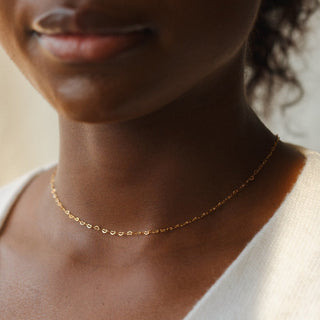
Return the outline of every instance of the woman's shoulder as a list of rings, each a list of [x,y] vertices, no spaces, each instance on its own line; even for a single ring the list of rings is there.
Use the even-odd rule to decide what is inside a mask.
[[[311,158],[316,161],[320,162],[320,152],[316,151],[315,150],[304,147],[303,146],[295,145],[292,144],[292,146],[293,146],[299,150],[305,155],[307,159],[310,158]]]
[[[316,179],[320,179],[320,152],[298,145],[286,143],[288,145],[297,150],[302,154],[304,155],[305,159],[305,166],[302,168],[301,175],[308,177],[306,178]]]
[[[320,153],[313,150],[298,146],[293,146],[296,148],[305,156],[305,162],[294,185],[291,190],[287,195],[279,208],[274,220],[278,220],[281,225],[290,225],[293,229],[295,228],[294,237],[300,241],[312,236],[314,243],[320,244],[319,227],[320,229]],[[308,236],[306,233],[307,229]]]
[[[0,199],[2,199],[12,192],[14,190],[18,189],[22,186],[24,185],[35,176],[45,170],[51,167],[52,165],[53,164],[49,165],[46,165],[35,168],[26,172],[22,175],[14,179],[10,182],[0,187]]]
[[[310,203],[314,204],[314,208],[320,210],[320,153],[316,151],[299,146],[293,146],[296,148],[305,156],[305,163],[296,182],[292,192],[300,203],[301,204],[306,203]]]
[[[19,195],[32,179],[39,174],[44,171],[54,166],[54,164],[50,164],[41,166],[29,171],[24,174],[13,180],[9,183],[1,187],[0,188],[0,229],[3,224],[6,218],[7,214]]]
[[[298,146],[299,150],[304,154],[306,159],[304,168],[302,170],[301,175],[303,178],[304,182],[309,182],[308,184],[309,186],[309,183],[315,182],[314,185],[318,188],[320,188],[320,153],[316,151],[302,147]]]

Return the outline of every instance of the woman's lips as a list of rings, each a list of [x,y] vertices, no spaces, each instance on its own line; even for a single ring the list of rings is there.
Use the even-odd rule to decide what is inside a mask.
[[[118,34],[55,34],[51,35],[45,34],[38,34],[41,46],[54,57],[64,62],[72,63],[91,62],[96,62],[106,60],[114,56],[130,49],[141,43],[145,40],[147,33],[142,31]]]
[[[101,10],[89,8],[85,5],[75,8],[57,7],[43,13],[36,17],[32,23],[30,28],[37,37],[42,48],[53,57],[61,61],[70,63],[95,62],[108,59],[143,43],[149,35],[153,35],[155,32],[154,28],[136,21],[124,21],[120,19],[112,17],[101,8]]]

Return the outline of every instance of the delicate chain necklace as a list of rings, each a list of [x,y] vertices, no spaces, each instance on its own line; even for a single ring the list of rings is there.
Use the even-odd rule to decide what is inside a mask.
[[[56,171],[52,174],[50,183],[52,195],[58,207],[71,219],[77,222],[81,225],[93,230],[114,236],[132,236],[145,235],[158,234],[178,229],[186,226],[198,220],[202,219],[210,214],[214,212],[219,208],[223,206],[226,202],[234,197],[247,186],[250,182],[254,181],[254,180],[257,175],[262,169],[273,154],[277,146],[280,139],[277,134],[275,141],[270,151],[265,158],[253,172],[239,187],[235,189],[228,195],[222,200],[217,203],[216,205],[200,215],[195,217],[180,224],[177,224],[173,226],[166,227],[153,230],[137,231],[138,232],[130,231],[117,231],[105,228],[97,225],[93,225],[87,222],[72,214],[71,211],[66,209],[59,198],[55,186],[55,179]]]

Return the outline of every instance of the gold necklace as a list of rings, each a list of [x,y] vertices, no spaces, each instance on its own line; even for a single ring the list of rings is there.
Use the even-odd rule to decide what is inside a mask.
[[[277,134],[275,141],[270,151],[264,159],[248,178],[237,188],[235,189],[228,195],[222,200],[217,203],[216,205],[200,215],[195,217],[180,224],[177,224],[173,226],[166,227],[153,230],[137,231],[138,232],[130,231],[117,231],[105,228],[97,225],[93,225],[81,219],[77,216],[73,215],[70,210],[67,210],[62,203],[59,198],[55,186],[55,179],[56,171],[52,174],[50,183],[51,191],[52,196],[55,201],[57,206],[71,219],[77,222],[81,225],[93,230],[101,232],[104,234],[109,234],[112,236],[130,236],[145,235],[158,234],[178,229],[186,226],[198,220],[202,219],[210,214],[214,212],[219,208],[223,206],[228,200],[230,200],[247,186],[250,182],[254,181],[254,180],[257,175],[262,169],[273,154],[277,146],[280,139]]]

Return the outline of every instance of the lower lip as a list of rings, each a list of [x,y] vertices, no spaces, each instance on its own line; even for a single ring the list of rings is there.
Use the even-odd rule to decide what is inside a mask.
[[[39,34],[40,43],[44,49],[56,58],[62,61],[71,63],[92,62],[96,62],[103,61],[130,49],[136,46],[144,41],[146,37],[146,33],[142,32],[131,32],[133,33],[114,35],[87,35],[71,34],[51,35]]]

